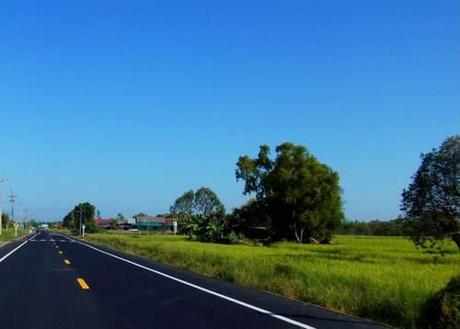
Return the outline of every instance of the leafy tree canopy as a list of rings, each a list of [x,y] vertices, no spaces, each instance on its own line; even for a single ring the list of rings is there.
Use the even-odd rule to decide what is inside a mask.
[[[258,209],[264,209],[267,224],[272,229],[275,239],[295,239],[300,243],[305,242],[312,238],[326,242],[330,240],[334,229],[338,226],[343,218],[341,192],[339,185],[339,175],[326,165],[321,163],[302,146],[289,143],[284,143],[276,147],[276,159],[270,159],[270,148],[266,145],[260,146],[258,155],[255,159],[248,156],[241,156],[237,162],[236,179],[245,181],[244,194],[254,194]]]
[[[219,198],[217,196],[209,187],[201,187],[195,192],[192,190],[187,191],[181,196],[175,200],[174,204],[170,208],[171,215],[177,216],[178,220],[184,219],[188,219],[192,217],[192,215],[217,216],[223,216],[225,213],[225,209]]]
[[[403,191],[401,209],[405,216],[405,222],[409,228],[411,237],[417,246],[421,247],[430,252],[442,251],[442,242],[446,239],[452,239],[460,249],[460,134],[447,138],[438,149],[434,149],[429,153],[421,155],[421,163],[408,188]]]
[[[202,187],[196,191],[194,196],[193,207],[194,213],[199,215],[210,216],[215,216],[222,217],[225,213],[225,207],[217,196],[210,188],[206,187]]]
[[[195,192],[192,190],[186,192],[181,196],[175,200],[174,204],[170,208],[171,215],[178,219],[179,229],[183,233],[188,234],[191,239],[193,236],[202,241],[217,242],[221,240],[225,232],[225,208],[215,193],[209,187],[202,187]]]
[[[182,221],[190,219],[193,213],[194,209],[194,202],[195,194],[193,190],[186,191],[183,195],[176,199],[174,203],[170,208],[170,212],[176,216],[180,222],[181,221]]]
[[[79,232],[80,228],[80,219],[81,217],[81,222],[86,228],[86,232],[91,233],[96,231],[95,218],[95,213],[96,209],[93,205],[88,202],[84,202],[77,205],[64,217],[63,222],[64,227],[68,228],[75,232]]]

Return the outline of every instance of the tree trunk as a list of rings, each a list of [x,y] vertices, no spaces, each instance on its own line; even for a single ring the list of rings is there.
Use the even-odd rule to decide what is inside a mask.
[[[294,232],[297,242],[298,243],[302,244],[304,241],[304,235],[306,227],[307,226],[303,226],[300,223],[298,228],[296,223],[294,223]],[[299,228],[299,232],[298,230]]]
[[[304,235],[305,227],[303,227],[302,229],[301,227],[300,242],[301,243],[305,242],[304,241]]]
[[[296,239],[298,243],[302,243],[301,242],[300,238],[297,232],[297,226],[295,222],[294,224],[294,232]]]
[[[456,244],[459,250],[460,250],[460,233],[455,233],[452,235],[452,239]]]

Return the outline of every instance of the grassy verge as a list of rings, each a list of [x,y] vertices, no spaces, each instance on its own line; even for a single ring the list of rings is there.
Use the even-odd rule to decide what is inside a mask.
[[[460,271],[460,255],[452,245],[446,256],[434,264],[432,257],[417,250],[410,241],[403,238],[389,237],[337,236],[337,245],[301,245],[285,242],[276,243],[271,247],[261,247],[245,245],[225,245],[211,244],[189,241],[182,237],[166,235],[136,235],[99,233],[88,235],[88,240],[160,262],[215,278],[238,283],[245,286],[266,290],[298,300],[317,304],[339,311],[406,328],[414,328],[422,306],[431,295],[443,287],[454,274]]]
[[[73,235],[71,231],[69,229],[65,228],[52,228],[54,229],[49,229],[49,232],[57,233],[62,234]]]
[[[16,239],[16,238],[14,235],[14,230],[13,228],[9,228],[7,229],[3,229],[2,234],[1,236],[0,234],[0,241],[10,241]],[[18,229],[18,234],[17,238],[20,238],[28,234],[28,230],[22,229]]]

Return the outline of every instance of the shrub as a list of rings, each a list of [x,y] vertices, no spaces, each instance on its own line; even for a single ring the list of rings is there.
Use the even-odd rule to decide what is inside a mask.
[[[227,235],[224,239],[226,243],[231,244],[238,244],[239,242],[239,237],[236,233],[232,231],[231,233]]]
[[[440,291],[430,298],[423,308],[422,315],[419,322],[419,327],[425,329],[455,329],[460,328],[460,274],[451,279],[445,288]]]

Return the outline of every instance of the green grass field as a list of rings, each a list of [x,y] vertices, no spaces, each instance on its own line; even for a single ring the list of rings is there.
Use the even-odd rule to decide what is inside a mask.
[[[100,233],[88,235],[88,240],[167,264],[215,278],[233,282],[246,286],[265,290],[299,300],[318,304],[334,310],[367,318],[404,328],[416,328],[416,321],[419,316],[421,306],[435,292],[444,287],[450,278],[460,271],[460,254],[452,244],[447,253],[434,264],[432,257],[417,250],[411,242],[404,238],[390,237],[338,236],[336,245],[300,245],[288,242],[275,243],[270,247],[263,247],[247,245],[226,245],[202,243],[188,240],[181,236],[161,235],[137,235]]]

